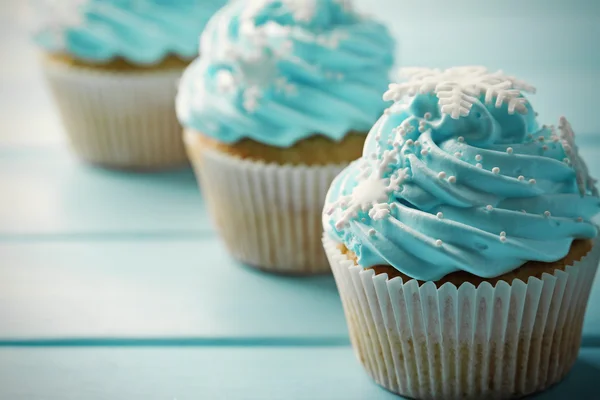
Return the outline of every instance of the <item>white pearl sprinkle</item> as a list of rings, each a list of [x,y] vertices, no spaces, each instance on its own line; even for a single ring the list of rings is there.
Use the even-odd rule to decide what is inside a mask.
[[[444,179],[446,177],[446,173],[443,171],[442,171],[438,173],[438,178],[440,179]]]
[[[417,139],[414,143],[415,146],[420,146],[420,143]]]
[[[545,211],[544,214],[545,217],[550,217],[551,215],[550,211]]]
[[[492,205],[488,205],[487,204],[486,209],[489,211],[493,210],[493,206]]]
[[[476,166],[478,168],[483,168],[481,163],[477,163]]]
[[[442,212],[438,212],[436,215],[437,218],[439,219],[443,219],[443,214]]]
[[[430,112],[426,112],[424,115],[424,119],[426,120],[430,120],[432,118],[432,114]]]
[[[503,237],[507,236],[506,235],[506,233],[507,232],[504,231],[500,232],[500,236]]]
[[[412,146],[414,143],[415,142],[411,139],[407,139],[409,140],[406,140],[405,145],[408,146]]]
[[[463,143],[464,141],[464,137],[460,136],[457,138],[458,142]]]
[[[516,178],[520,181],[524,181],[525,177],[521,175]]]
[[[435,241],[435,245],[438,247],[441,247],[443,242],[441,241],[443,240],[438,239]]]
[[[477,161],[481,161],[482,160],[482,156],[478,154],[475,156],[475,160]]]
[[[419,125],[419,128],[418,129],[420,133],[422,133],[426,131],[426,126],[424,125]]]
[[[459,152],[455,152],[454,155],[455,157],[460,158],[462,154]]]
[[[533,185],[534,184],[536,184],[536,180],[535,179],[531,179],[530,178],[529,183]]]
[[[507,238],[504,236],[500,236],[500,238],[499,238],[501,242],[504,242],[502,243],[506,242]]]
[[[500,168],[498,167],[494,167],[493,166],[492,171],[495,174],[499,174],[500,172]]]
[[[538,139],[540,142],[544,142],[545,139],[544,136],[539,136]]]
[[[513,154],[513,150],[514,151],[512,147],[508,147],[506,150],[507,153],[509,154]]]
[[[390,206],[391,209],[396,209],[398,207],[396,203],[391,203]]]
[[[448,178],[448,182],[453,184],[456,183],[456,178],[455,176],[451,176],[449,177]]]
[[[388,108],[384,110],[384,114],[386,115],[390,115],[391,113],[391,112],[390,108]]]
[[[415,130],[413,126],[409,126],[407,130],[408,134],[409,133],[415,132],[413,131]]]
[[[368,232],[369,235],[371,236],[375,236],[376,232],[375,229],[370,229]]]

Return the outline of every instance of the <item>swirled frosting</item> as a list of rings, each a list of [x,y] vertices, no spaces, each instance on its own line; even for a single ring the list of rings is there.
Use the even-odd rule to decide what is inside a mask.
[[[346,0],[260,0],[251,2],[232,2],[221,10],[209,21],[201,39],[201,58],[192,63],[181,80],[177,102],[178,116],[183,125],[228,144],[246,137],[276,147],[287,147],[304,138],[317,134],[338,140],[351,130],[368,131],[386,106],[380,95],[389,82],[389,71],[392,65],[395,43],[384,26],[356,13]]]
[[[410,277],[421,280],[437,280],[450,273],[461,270],[486,278],[498,276],[515,269],[530,260],[548,262],[559,260],[569,252],[572,241],[577,238],[593,238],[598,232],[591,219],[600,209],[600,201],[592,179],[578,154],[570,124],[562,117],[557,127],[537,125],[535,114],[522,93],[535,90],[528,85],[500,72],[492,73],[481,67],[466,67],[447,70],[412,69],[403,71],[408,78],[407,82],[391,85],[384,98],[395,101],[369,132],[362,158],[347,167],[334,181],[328,194],[323,221],[325,231],[356,253],[361,266],[390,265]]]
[[[152,64],[160,61],[170,53],[185,59],[191,59],[198,55],[198,38],[210,16],[227,1],[225,0],[55,0],[36,0],[34,4],[39,23],[33,38],[40,46],[53,53],[66,53],[84,61],[97,62],[106,62],[119,57],[136,64]]]

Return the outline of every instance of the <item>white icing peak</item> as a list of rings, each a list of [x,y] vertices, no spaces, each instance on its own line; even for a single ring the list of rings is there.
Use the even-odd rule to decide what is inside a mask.
[[[588,189],[591,190],[593,196],[599,197],[599,192],[595,185],[597,181],[590,176],[588,168],[586,164],[579,154],[578,149],[575,143],[575,134],[570,124],[565,117],[561,117],[558,126],[560,133],[559,137],[561,141],[569,163],[576,172],[576,182],[581,196],[585,195]]]
[[[511,76],[506,75],[501,71],[490,73],[485,67],[475,66],[467,66],[465,67],[457,67],[444,70],[424,68],[404,68],[400,70],[400,76],[407,79],[406,82],[389,84],[389,89],[382,98],[387,101],[398,101],[407,96],[413,96],[420,94],[434,93],[438,97],[442,114],[446,114],[455,119],[469,115],[472,106],[480,95],[485,95],[485,103],[490,105],[495,97],[495,107],[500,108],[504,102],[508,104],[508,112],[512,114],[516,111],[524,114],[527,110],[526,106],[527,100],[521,96],[521,92],[535,93],[534,87]]]

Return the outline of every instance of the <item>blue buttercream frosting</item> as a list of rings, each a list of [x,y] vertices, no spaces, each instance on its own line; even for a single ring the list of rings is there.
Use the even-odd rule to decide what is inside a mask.
[[[528,261],[554,262],[569,253],[572,240],[594,238],[598,231],[590,219],[600,211],[600,201],[592,179],[578,154],[570,124],[562,117],[558,126],[538,126],[536,115],[522,93],[534,90],[525,83],[500,73],[490,73],[479,67],[445,70],[411,69],[405,71],[409,81],[391,85],[384,98],[395,101],[370,131],[365,144],[363,156],[344,170],[333,182],[327,197],[323,221],[326,232],[357,254],[360,265],[366,268],[377,265],[390,265],[410,277],[424,281],[437,280],[450,273],[462,270],[487,279],[512,271]]]
[[[47,0],[39,0],[34,2],[41,24],[36,31],[34,39],[40,46],[52,53],[65,53],[82,60],[92,62],[106,62],[116,58],[122,58],[137,64],[152,64],[160,61],[170,53],[185,59],[192,59],[198,55],[199,37],[207,21],[226,1],[222,0],[65,0],[55,1],[49,4]]]
[[[177,101],[178,116],[183,125],[228,144],[246,138],[277,147],[288,147],[301,140],[317,133],[338,141],[350,131],[368,131],[386,106],[380,96],[389,83],[389,71],[394,62],[395,42],[383,25],[355,12],[347,0],[316,0],[304,1],[262,0],[253,2],[232,2],[221,10],[209,21],[201,39],[201,57],[189,66],[181,81]]]

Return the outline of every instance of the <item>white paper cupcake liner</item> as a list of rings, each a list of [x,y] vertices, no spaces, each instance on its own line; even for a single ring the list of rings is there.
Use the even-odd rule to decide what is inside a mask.
[[[494,287],[486,282],[476,287],[469,283],[457,287],[447,282],[438,289],[432,281],[419,286],[415,279],[404,283],[401,278],[388,279],[386,274],[375,275],[374,271],[357,266],[340,251],[335,241],[325,236],[323,242],[341,296],[353,346],[358,357],[371,377],[379,384],[390,391],[415,399],[501,399],[516,398],[544,390],[564,377],[576,360],[581,342],[582,325],[588,299],[600,257],[600,241],[596,240],[592,251],[580,261],[562,271],[543,275],[542,279],[531,277],[526,281],[500,282]]]
[[[291,274],[318,274],[331,272],[321,243],[322,227],[321,216],[326,194],[330,184],[343,167],[339,165],[315,166],[299,166],[268,164],[241,159],[213,150],[202,149],[202,157],[189,153],[213,219],[230,253],[245,264],[273,272]]]
[[[177,81],[183,70],[179,69],[160,70],[136,73],[103,71],[82,67],[77,67],[54,61],[46,60],[44,64],[45,74],[57,103],[67,135],[76,154],[86,161],[114,168],[139,169],[155,169],[179,166],[187,164],[187,158],[181,137],[181,128],[177,120],[174,107]]]

